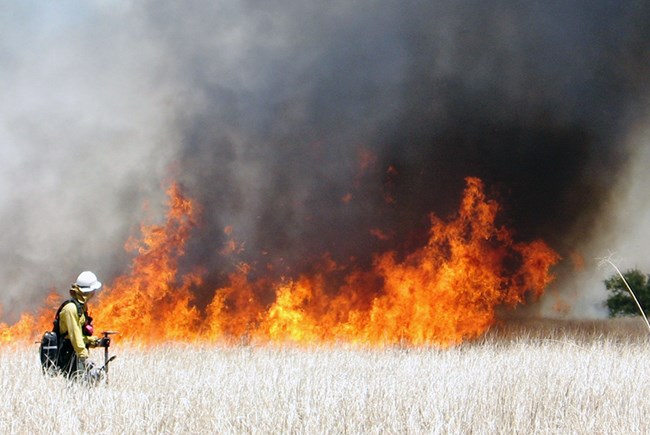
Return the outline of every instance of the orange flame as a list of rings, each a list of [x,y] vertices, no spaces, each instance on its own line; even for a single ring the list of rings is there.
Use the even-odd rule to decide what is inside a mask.
[[[446,222],[432,214],[428,243],[400,259],[394,251],[377,255],[370,270],[349,270],[325,256],[320,272],[274,283],[267,279],[249,280],[250,266],[240,263],[227,285],[216,290],[212,301],[203,310],[195,305],[192,289],[203,284],[200,271],[181,275],[177,267],[194,224],[196,210],[192,202],[184,197],[176,184],[169,189],[169,208],[164,225],[141,226],[142,240],[130,239],[126,245],[128,250],[137,252],[129,271],[104,289],[97,301],[93,301],[95,324],[120,331],[122,337],[138,342],[242,340],[315,343],[340,341],[381,345],[400,343],[446,346],[479,336],[495,323],[498,307],[510,308],[540,296],[553,278],[550,269],[560,257],[540,239],[529,243],[514,242],[510,230],[495,225],[499,204],[484,197],[482,181],[469,177],[458,215]],[[53,312],[43,309],[37,319],[26,314],[13,326],[0,325],[0,342],[28,336],[35,326],[50,323]],[[258,296],[271,290],[275,293],[275,300],[267,307]],[[333,287],[330,273],[344,273],[341,283]]]
[[[129,273],[119,277],[101,293],[98,301],[92,305],[96,307],[93,313],[96,325],[105,325],[117,330],[124,336],[134,338],[143,342],[153,342],[163,340],[189,340],[197,337],[195,325],[200,317],[198,309],[192,305],[193,296],[190,290],[192,286],[201,284],[201,277],[196,273],[191,273],[181,277],[177,276],[178,262],[184,253],[185,246],[194,223],[195,208],[190,200],[184,198],[178,185],[174,184],[168,189],[169,207],[165,224],[161,226],[154,225],[141,227],[142,240],[129,239],[125,247],[128,251],[134,251],[138,253],[131,264]]]
[[[63,300],[58,294],[52,292],[46,298],[42,307],[36,315],[25,313],[21,314],[20,318],[17,322],[10,326],[4,323],[0,323],[0,345],[14,342],[17,340],[34,338],[35,334],[42,333],[52,329],[52,325],[54,314],[56,310]],[[2,312],[2,306],[0,306],[0,315]]]

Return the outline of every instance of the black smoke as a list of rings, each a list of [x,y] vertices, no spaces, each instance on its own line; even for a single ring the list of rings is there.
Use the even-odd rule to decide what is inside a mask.
[[[190,91],[200,96],[202,106],[180,125],[184,140],[181,155],[184,185],[205,209],[201,238],[193,242],[189,263],[204,262],[216,279],[231,268],[218,250],[227,237],[222,228],[232,224],[234,237],[246,243],[241,258],[262,268],[270,263],[283,273],[295,273],[326,251],[339,260],[367,261],[372,253],[387,249],[406,250],[425,241],[429,212],[445,217],[456,209],[467,176],[479,176],[503,206],[502,222],[515,230],[519,239],[543,238],[565,257],[588,233],[608,197],[608,191],[629,157],[618,138],[639,95],[647,91],[649,7],[640,2],[519,2],[515,1],[409,2],[245,2],[234,10],[194,3],[197,9],[170,4],[150,15],[150,25],[158,29],[177,60]],[[359,168],[364,151],[374,156],[367,167]],[[183,25],[178,25],[175,17],[184,16]],[[223,42],[231,34],[235,45]],[[376,228],[387,237],[370,234]]]

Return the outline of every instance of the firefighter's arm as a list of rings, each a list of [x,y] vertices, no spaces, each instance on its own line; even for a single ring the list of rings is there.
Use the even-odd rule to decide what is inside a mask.
[[[90,349],[91,348],[102,347],[109,347],[111,342],[110,338],[106,336],[102,338],[98,338],[98,337],[93,336],[91,337],[86,337],[90,340],[88,341]]]
[[[70,303],[63,307],[60,313],[60,322],[64,323],[66,327],[68,335],[68,338],[71,342],[76,354],[79,358],[84,359],[88,357],[89,353],[86,347],[76,307],[74,304]]]
[[[93,335],[94,336],[84,336],[84,341],[88,347],[92,348],[100,346],[99,345],[99,341],[101,340],[97,337]]]

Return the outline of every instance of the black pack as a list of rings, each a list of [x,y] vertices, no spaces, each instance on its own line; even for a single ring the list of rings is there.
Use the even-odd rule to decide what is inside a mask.
[[[84,312],[82,305],[72,298],[62,303],[56,313],[53,323],[53,329],[44,333],[42,337],[39,349],[40,358],[43,374],[56,375],[59,371],[68,369],[74,356],[74,350],[70,341],[60,334],[59,323],[59,319],[60,313],[64,306],[71,302],[75,304],[78,316],[81,316]]]
[[[43,334],[39,348],[40,360],[43,373],[53,375],[58,371],[57,363],[59,352],[59,344],[58,335],[52,331],[48,331]]]

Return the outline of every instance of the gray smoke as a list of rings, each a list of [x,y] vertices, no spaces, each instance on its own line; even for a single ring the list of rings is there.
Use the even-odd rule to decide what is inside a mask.
[[[150,201],[155,211],[164,194],[163,179],[178,142],[174,135],[170,89],[164,71],[164,58],[154,41],[141,39],[141,27],[130,22],[127,10],[115,10],[114,5],[86,2],[2,2],[0,16],[0,80],[4,84],[0,102],[0,174],[2,181],[0,192],[0,275],[3,285],[1,301],[8,320],[14,320],[21,311],[41,303],[44,295],[54,289],[64,294],[80,272],[89,269],[95,271],[103,281],[123,271],[127,260],[122,246],[133,229],[137,230],[145,201]]]
[[[599,242],[616,230],[613,219],[636,200],[612,201],[634,191],[643,173],[628,166],[645,146],[643,140],[629,138],[630,128],[646,121],[633,115],[647,106],[650,6],[640,2],[581,1],[573,2],[462,1],[456,2],[406,1],[191,1],[97,2],[3,2],[0,17],[0,78],[7,88],[0,97],[0,147],[3,182],[0,194],[2,298],[6,318],[19,313],[53,287],[62,292],[82,269],[93,269],[108,283],[129,263],[121,245],[143,219],[142,203],[149,202],[151,219],[160,218],[164,187],[169,180],[178,180],[202,208],[201,224],[190,244],[184,267],[204,266],[208,284],[197,292],[207,299],[239,260],[252,264],[254,273],[294,274],[306,269],[327,251],[336,261],[364,266],[374,253],[391,249],[404,252],[423,243],[431,211],[443,217],[457,209],[466,176],[479,176],[503,206],[503,221],[523,240],[542,237],[565,258],[575,251],[589,259],[624,245],[619,238]],[[558,287],[569,286],[587,298],[575,310],[590,313],[603,295],[576,282],[572,268],[561,266]],[[224,256],[221,250],[230,237],[244,248],[234,256]],[[647,239],[640,226],[631,225],[628,240]],[[589,265],[584,273],[599,274]]]

